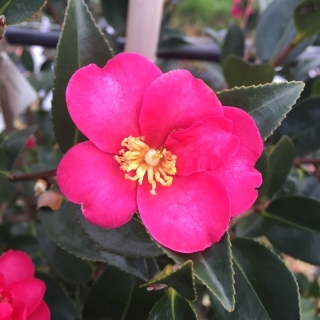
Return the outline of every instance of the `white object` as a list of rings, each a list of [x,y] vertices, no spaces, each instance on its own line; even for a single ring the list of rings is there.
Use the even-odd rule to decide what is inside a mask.
[[[140,53],[153,62],[156,60],[156,55],[159,39],[160,30],[164,0],[130,0],[129,3],[128,17],[127,22],[126,39],[125,52],[131,52]]]

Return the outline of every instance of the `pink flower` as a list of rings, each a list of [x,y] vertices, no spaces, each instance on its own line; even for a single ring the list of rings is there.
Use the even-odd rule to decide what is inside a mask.
[[[9,250],[0,257],[0,320],[50,320],[50,312],[47,305],[43,300],[45,289],[45,285],[43,281],[34,278],[35,267],[28,255],[21,251]]]
[[[251,7],[246,9],[246,6],[242,6],[241,0],[233,0],[233,5],[231,9],[231,16],[235,18],[241,17],[245,12],[247,9],[247,15],[250,16],[254,12],[252,8]]]
[[[230,107],[223,107],[212,90],[185,70],[175,70],[164,74],[150,61],[137,54],[123,53],[108,61],[107,65],[102,69],[92,64],[82,68],[73,75],[67,87],[66,97],[69,113],[75,124],[90,140],[73,146],[64,156],[58,167],[57,178],[61,190],[70,201],[82,205],[83,214],[92,223],[107,228],[116,228],[128,222],[137,210],[152,237],[164,246],[176,251],[188,253],[203,250],[219,240],[226,230],[231,216],[239,215],[252,206],[257,196],[257,188],[262,183],[260,173],[253,168],[262,151],[262,141],[254,120],[242,110]]]
[[[34,136],[32,136],[27,140],[25,145],[26,149],[31,149],[36,146],[36,140]]]

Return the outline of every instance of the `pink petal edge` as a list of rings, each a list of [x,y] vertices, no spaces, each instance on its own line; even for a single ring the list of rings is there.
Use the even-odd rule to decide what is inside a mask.
[[[124,178],[125,173],[121,170],[113,155],[101,151],[90,141],[77,144],[73,147],[65,154],[58,167],[57,172],[57,180],[62,193],[71,201],[78,204],[82,204],[83,215],[92,223],[105,228],[115,228],[129,222],[137,208],[136,201],[136,193],[137,183]]]
[[[240,140],[240,145],[237,153],[234,158],[227,162],[223,165],[210,171],[214,176],[224,183],[230,199],[231,209],[231,216],[235,216],[241,214],[247,210],[253,205],[257,198],[258,194],[257,188],[262,184],[262,175],[253,167],[263,151],[263,143],[257,127],[252,117],[242,110],[237,108],[229,107],[224,107],[225,111],[225,117],[233,121],[234,125],[233,134],[237,136]]]
[[[150,83],[162,74],[159,68],[154,64],[144,57],[138,54],[128,53],[122,53],[107,62],[106,66],[102,69],[95,65],[91,64],[76,71],[69,81],[66,93],[66,99],[69,113],[73,121],[82,133],[90,139],[100,150],[115,154],[121,149],[120,143],[125,138],[129,136],[140,136],[139,120],[139,115],[143,96]]]
[[[27,316],[27,320],[50,320],[50,311],[47,305],[44,301],[41,301],[41,302],[35,311],[28,317]]]
[[[209,169],[213,169],[221,165],[234,157],[238,150],[239,144],[239,138],[232,134],[233,128],[233,122],[223,117],[210,117],[197,122],[187,129],[173,132],[169,135],[167,140],[164,145],[165,148],[177,156],[177,174],[180,176],[186,176],[196,172],[200,172]]]
[[[147,89],[144,96],[139,121],[140,121],[141,133],[145,138],[150,147],[155,148],[159,148],[165,141],[170,132],[179,129],[186,129],[194,123],[210,116],[223,116],[223,109],[219,100],[212,90],[201,80],[193,77],[191,73],[185,70],[175,70],[164,74],[153,81]]]
[[[138,206],[141,219],[153,238],[162,245],[177,252],[190,253],[204,250],[220,240],[227,229],[230,218],[230,207],[228,195],[223,184],[206,171],[199,173],[195,173],[187,177],[175,176],[172,186],[168,187],[157,186],[157,195],[151,197],[149,192],[150,188],[149,184],[145,181],[138,189]]]
[[[21,251],[15,250],[9,250],[3,254],[0,258],[0,272],[4,277],[6,285],[10,284],[13,282],[34,277],[35,268],[32,261],[29,256],[25,253]]]

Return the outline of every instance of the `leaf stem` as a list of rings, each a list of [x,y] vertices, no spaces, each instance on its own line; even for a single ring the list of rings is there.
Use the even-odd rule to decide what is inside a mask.
[[[58,169],[53,169],[51,170],[33,173],[24,174],[14,175],[9,175],[9,181],[14,182],[31,181],[35,181],[39,179],[43,179],[45,180],[53,177],[56,176],[56,170]]]
[[[272,64],[273,64],[274,67],[279,66],[283,63],[283,62],[291,53],[305,38],[300,34],[296,34],[295,38],[293,39],[291,43],[280,52],[275,58]]]

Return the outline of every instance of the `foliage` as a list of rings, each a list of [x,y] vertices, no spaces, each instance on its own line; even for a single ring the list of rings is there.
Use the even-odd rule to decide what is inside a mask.
[[[256,6],[253,14],[240,16],[225,30],[219,31],[206,27],[201,34],[206,34],[208,42],[221,49],[220,63],[209,62],[197,68],[192,65],[190,69],[214,89],[219,88],[217,95],[222,104],[242,109],[253,118],[264,141],[264,151],[256,165],[263,178],[256,203],[242,215],[232,218],[228,230],[220,241],[203,251],[187,254],[173,251],[158,244],[148,234],[137,213],[129,223],[117,229],[104,229],[93,224],[84,218],[80,206],[69,202],[61,195],[55,178],[57,166],[63,154],[76,144],[86,139],[74,124],[67,110],[65,94],[70,77],[81,67],[94,63],[101,67],[120,50],[110,46],[115,37],[125,35],[127,1],[108,0],[94,1],[74,0],[50,2],[64,21],[56,54],[54,72],[52,59],[47,59],[38,72],[28,49],[24,50],[20,57],[11,55],[39,95],[38,108],[19,117],[27,124],[22,129],[0,134],[0,254],[10,249],[25,251],[37,267],[36,277],[45,282],[47,288],[44,298],[50,309],[52,320],[145,319],[228,319],[317,319],[320,294],[318,269],[320,265],[320,158],[320,135],[319,58],[311,58],[300,54],[319,37],[320,5],[319,0],[275,0],[261,11]],[[194,40],[179,30],[172,29],[172,20],[194,10],[194,17],[205,17],[207,22],[217,11],[217,5],[225,12],[230,10],[231,3],[226,1],[215,2],[215,7],[207,1],[180,1],[167,0],[161,32],[159,51],[168,52]],[[0,15],[5,15],[7,24],[14,24],[31,18],[43,8],[45,1],[0,0]],[[114,36],[108,36],[109,43],[95,22],[97,16],[104,16],[116,31]],[[49,196],[46,205],[39,207],[39,198],[52,192],[61,200],[62,205],[52,212],[49,208],[54,200]],[[308,278],[297,267],[287,266],[287,255],[308,264]],[[53,87],[52,113],[42,109],[41,104]],[[166,71],[180,66],[175,62],[167,61],[160,66]],[[276,74],[289,82],[272,82]],[[52,17],[52,8],[46,7],[46,13]],[[249,5],[251,1],[242,1],[241,5]]]

